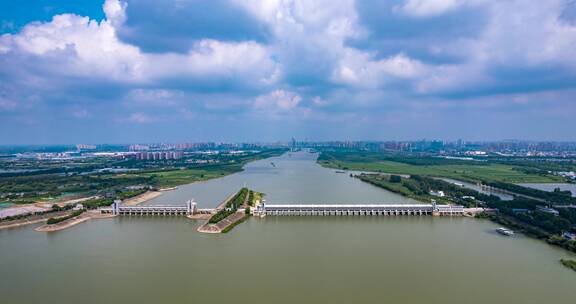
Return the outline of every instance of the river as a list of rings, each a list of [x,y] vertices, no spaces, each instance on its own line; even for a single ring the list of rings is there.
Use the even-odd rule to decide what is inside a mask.
[[[272,203],[288,202],[293,203],[364,203],[368,202],[409,203],[415,201],[381,189],[350,177],[348,173],[338,173],[334,170],[321,167],[314,162],[318,154],[304,152],[288,153],[282,156],[250,163],[245,166],[243,172],[227,176],[219,179],[179,186],[176,191],[169,191],[158,197],[147,202],[147,204],[182,204],[189,199],[194,198],[200,208],[207,207],[215,207],[229,195],[245,185],[252,189],[266,194],[266,201]]]
[[[515,196],[508,194],[502,193],[502,191],[493,191],[489,189],[484,189],[478,185],[476,184],[471,183],[452,179],[446,178],[438,178],[440,179],[450,183],[474,190],[481,193],[488,195],[493,195],[498,197],[502,200],[513,200]]]
[[[202,234],[194,231],[201,222],[180,218],[159,218],[121,218],[94,220],[57,233],[36,233],[32,226],[0,231],[0,299],[6,303],[192,303],[211,302],[294,303],[500,303],[573,303],[576,296],[576,273],[562,266],[557,259],[575,256],[565,251],[520,235],[507,238],[492,232],[497,226],[489,221],[466,218],[400,217],[282,217],[252,218],[236,227],[229,234],[215,235]],[[250,187],[267,193],[267,202],[409,202],[409,200],[317,165],[312,154],[301,152],[247,164],[245,171],[219,179],[180,187],[155,199],[152,204],[183,202],[193,196],[202,208],[214,206],[245,183]]]
[[[520,185],[526,187],[532,188],[545,191],[554,191],[554,189],[558,188],[563,191],[571,191],[572,197],[576,197],[576,184],[566,183],[522,183],[518,185]]]

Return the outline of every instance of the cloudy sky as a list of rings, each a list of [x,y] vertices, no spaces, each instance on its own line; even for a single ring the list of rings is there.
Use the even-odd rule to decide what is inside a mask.
[[[32,0],[24,1],[0,0],[0,144],[99,143],[204,141],[258,141],[287,140],[293,137],[312,140],[353,139],[395,140],[428,138],[484,140],[505,139],[576,140],[576,0],[379,0],[278,0],[262,1],[240,0],[87,0],[65,1]]]

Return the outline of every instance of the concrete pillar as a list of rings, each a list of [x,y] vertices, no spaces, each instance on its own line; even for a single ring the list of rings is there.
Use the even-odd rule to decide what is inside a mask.
[[[118,215],[119,214],[120,206],[121,201],[119,200],[114,200],[113,204],[112,205],[112,212],[114,215]]]
[[[186,212],[188,215],[192,215],[196,213],[196,209],[197,209],[196,203],[192,200],[188,200],[186,204],[187,209]]]

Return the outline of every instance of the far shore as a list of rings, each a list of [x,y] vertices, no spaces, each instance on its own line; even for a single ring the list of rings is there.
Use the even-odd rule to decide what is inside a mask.
[[[125,206],[135,206],[162,195],[162,191],[147,191],[147,192],[125,200],[121,203]]]
[[[71,218],[62,222],[55,224],[49,225],[47,224],[36,228],[35,231],[42,232],[51,232],[63,230],[92,219],[96,219],[107,218],[115,217],[115,215],[106,214],[108,215],[100,214],[99,210],[92,210],[83,213],[77,217]]]
[[[50,225],[46,224],[36,228],[33,230],[40,232],[50,232],[62,230],[73,226],[88,220],[90,219],[90,217],[83,214],[78,216],[64,221],[59,223]]]
[[[55,212],[47,213],[41,215],[37,215],[26,218],[18,219],[10,221],[0,222],[0,229],[5,229],[14,228],[27,225],[45,222],[51,217],[64,216],[70,213],[70,211],[63,211],[59,212]]]
[[[5,229],[14,228],[27,225],[43,222],[46,222],[48,218],[39,218],[41,219],[29,220],[21,221],[14,223],[9,223],[1,225],[0,224],[0,229]]]
[[[164,192],[169,191],[175,190],[179,188],[175,186],[174,187],[170,187],[158,189],[158,191]]]

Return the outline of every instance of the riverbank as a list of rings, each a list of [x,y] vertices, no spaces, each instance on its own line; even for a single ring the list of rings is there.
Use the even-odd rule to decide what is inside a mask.
[[[5,229],[14,228],[37,223],[46,222],[49,218],[54,217],[58,217],[65,216],[71,213],[70,211],[61,211],[59,212],[52,212],[39,215],[32,216],[20,219],[0,222],[0,229]]]
[[[161,195],[163,191],[148,191],[146,192],[141,194],[124,200],[122,203],[125,206],[135,206],[157,197]]]
[[[243,209],[239,209],[239,210],[230,215],[216,223],[211,223],[207,222],[199,227],[196,231],[203,233],[214,233],[212,234],[221,233],[225,233],[231,230],[235,226],[244,221],[248,216]]]
[[[44,225],[39,227],[33,230],[40,232],[53,232],[63,230],[74,226],[92,219],[99,219],[110,218],[115,217],[115,215],[107,214],[102,214],[97,210],[90,210],[92,211],[87,211],[83,213],[78,216],[68,219],[58,223],[49,225],[49,224]]]
[[[517,169],[518,166],[509,165],[497,163],[490,163],[475,161],[450,161],[439,159],[397,158],[389,157],[380,153],[356,152],[322,152],[318,158],[317,163],[324,167],[333,169],[395,174],[418,175],[450,178],[474,183],[480,181],[497,181],[511,183],[552,183],[565,182],[564,178],[558,176],[548,175],[530,174]]]
[[[243,171],[244,164],[251,162],[271,157],[279,156],[286,152],[286,149],[273,149],[245,155],[237,156],[224,162],[218,163],[213,163],[185,168],[177,168],[165,170],[155,170],[125,174],[131,177],[152,178],[154,181],[153,185],[165,189],[170,189],[182,185],[219,178]]]
[[[246,188],[242,188],[242,189],[229,197],[221,204],[216,208],[217,212],[210,217],[207,222],[200,226],[197,230],[198,232],[207,233],[225,233],[231,230],[235,226],[244,221],[249,215],[246,211],[248,207],[249,200],[254,198],[254,192]]]
[[[0,220],[5,221],[3,220],[7,220],[14,219],[20,217],[29,217],[34,214],[51,212],[51,208],[45,207],[36,206],[36,204],[23,204],[21,205],[16,205],[5,208],[0,209]]]
[[[413,175],[409,178],[402,178],[398,176],[384,176],[377,174],[362,174],[355,176],[363,181],[401,195],[424,201],[433,199],[440,203],[454,203],[466,206],[470,211],[472,207],[488,207],[495,212],[485,215],[481,212],[470,213],[469,216],[477,216],[484,217],[528,236],[543,240],[549,244],[558,246],[576,253],[576,242],[565,239],[561,236],[562,232],[571,227],[569,221],[563,217],[563,213],[556,216],[540,213],[535,208],[539,201],[516,197],[511,201],[503,201],[497,197],[483,194],[475,190],[456,186],[445,181],[429,177]],[[514,212],[513,208],[527,211],[519,213]],[[559,229],[560,225],[564,225],[564,229]],[[434,192],[437,195],[429,195]]]
[[[434,200],[439,204],[460,204],[466,207],[477,207],[474,202],[462,199],[463,196],[476,197],[480,197],[477,191],[456,186],[452,184],[442,180],[429,177],[417,176],[404,177],[396,175],[370,174],[363,173],[353,176],[362,181],[384,189],[391,192],[419,201],[429,203]]]
[[[500,213],[496,213],[492,214],[485,214],[481,216],[501,225],[505,226],[517,232],[520,232],[527,236],[544,241],[550,245],[552,245],[560,247],[571,252],[576,253],[576,242],[564,239],[560,236],[552,234],[540,228],[533,225],[528,224],[518,220],[513,217]]]
[[[574,271],[576,271],[576,262],[575,260],[561,259],[560,261],[564,266],[573,270]]]
[[[226,206],[238,193],[234,193],[230,195],[218,205],[215,209],[218,211],[224,209]]]
[[[66,229],[86,221],[90,219],[90,217],[85,215],[86,214],[81,214],[81,215],[71,218],[55,224],[48,224],[38,227],[33,230],[40,232],[52,232]]]
[[[86,201],[99,199],[102,196],[94,195],[93,196],[77,198],[64,200],[60,201],[56,200],[53,201],[39,202],[41,204],[48,204],[50,205],[55,204],[61,207],[72,204],[78,204]]]
[[[399,180],[396,182],[390,182],[391,175],[369,174],[365,174],[363,173],[359,175],[354,175],[354,177],[362,181],[370,184],[384,189],[391,192],[419,201],[429,203],[431,198],[429,195],[418,195],[403,185],[403,181],[404,182],[409,180],[407,178],[398,176]]]

